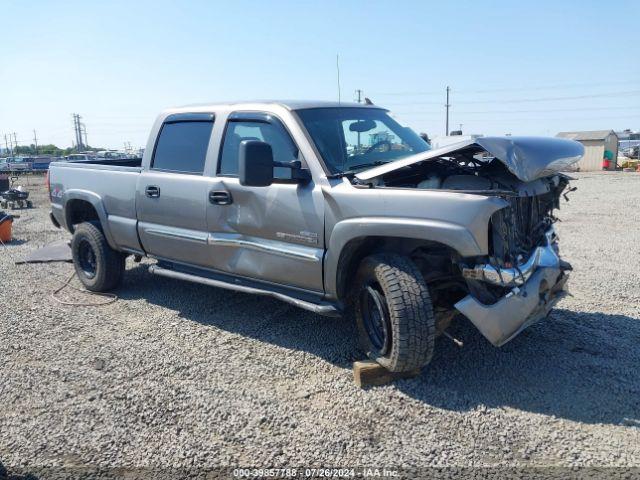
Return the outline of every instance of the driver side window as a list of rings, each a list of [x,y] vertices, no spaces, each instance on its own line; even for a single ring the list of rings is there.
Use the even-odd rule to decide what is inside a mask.
[[[224,176],[237,176],[239,169],[239,151],[240,143],[244,140],[258,140],[270,144],[273,153],[274,161],[289,162],[296,160],[296,149],[293,141],[282,127],[270,123],[259,121],[242,121],[230,120],[227,125],[224,137],[218,170],[218,174]],[[291,168],[277,167],[274,170],[274,179],[291,180]]]

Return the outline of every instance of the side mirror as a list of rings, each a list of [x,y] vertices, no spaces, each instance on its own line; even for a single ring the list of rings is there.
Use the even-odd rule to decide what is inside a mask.
[[[274,164],[272,148],[268,143],[256,140],[244,140],[240,143],[239,152],[239,180],[241,185],[246,186],[262,187],[271,185],[273,181],[273,174]]]

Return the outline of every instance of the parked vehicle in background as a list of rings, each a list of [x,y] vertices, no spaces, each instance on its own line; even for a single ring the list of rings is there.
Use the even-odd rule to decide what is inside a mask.
[[[128,158],[129,156],[124,152],[122,152],[114,150],[109,150],[107,151],[101,151],[97,152],[96,157],[98,159],[117,159]]]
[[[8,160],[5,158],[1,158],[0,161],[0,171],[8,171]]]
[[[631,147],[625,152],[625,156],[634,159],[640,159],[640,145],[636,145],[636,146]]]
[[[91,154],[83,153],[80,153],[76,154],[71,154],[64,157],[64,160],[67,161],[71,162],[76,161],[82,161],[95,160],[95,155]]]
[[[8,170],[15,172],[21,172],[30,171],[32,168],[32,159],[29,157],[8,157]]]
[[[211,105],[167,110],[154,123],[142,160],[52,163],[49,176],[53,223],[71,231],[73,261],[80,281],[91,291],[107,291],[121,284],[126,255],[148,256],[158,260],[150,269],[153,274],[274,297],[323,315],[352,315],[357,323],[360,339],[367,354],[391,371],[410,371],[428,364],[433,354],[436,336],[444,332],[458,311],[466,316],[494,346],[502,346],[530,324],[543,318],[563,295],[570,265],[559,258],[554,213],[570,180],[558,171],[578,161],[585,150],[577,141],[555,138],[511,137],[480,137],[434,150],[415,133],[397,123],[385,109],[372,105],[317,102],[267,102]]]
[[[59,161],[59,157],[41,156],[39,157],[33,157],[32,162],[32,169],[35,171],[45,171],[49,169],[49,166],[52,161]]]

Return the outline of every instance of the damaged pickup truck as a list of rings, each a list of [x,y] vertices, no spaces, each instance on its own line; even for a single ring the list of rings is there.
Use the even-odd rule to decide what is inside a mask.
[[[459,312],[468,318],[493,345],[502,346],[530,324],[545,317],[562,296],[571,266],[559,257],[554,213],[571,179],[561,173],[582,157],[583,146],[565,139],[521,137],[484,137],[434,150],[415,133],[397,122],[385,109],[372,105],[317,102],[271,102],[216,104],[165,110],[154,123],[143,159],[111,162],[52,163],[49,176],[53,223],[73,233],[72,250],[76,273],[87,289],[101,292],[119,286],[128,254],[157,260],[149,269],[153,274],[251,293],[271,296],[322,315],[352,315],[357,323],[360,339],[367,354],[391,371],[405,371],[423,367],[432,359],[437,335],[443,334]]]

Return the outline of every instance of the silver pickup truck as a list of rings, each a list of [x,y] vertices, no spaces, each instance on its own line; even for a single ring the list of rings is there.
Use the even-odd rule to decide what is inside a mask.
[[[73,233],[72,250],[76,273],[88,290],[105,291],[119,286],[128,254],[156,259],[149,271],[158,275],[274,297],[323,315],[352,315],[357,323],[361,342],[368,355],[392,371],[410,371],[428,364],[433,354],[435,340],[459,313],[467,317],[493,345],[501,346],[530,324],[544,317],[562,295],[570,265],[559,258],[554,212],[570,178],[560,172],[580,159],[584,147],[570,140],[527,137],[483,137],[434,150],[411,130],[397,122],[386,109],[371,105],[318,102],[272,102],[193,106],[166,110],[155,121],[142,159],[103,162],[53,163],[48,174],[53,223]]]

